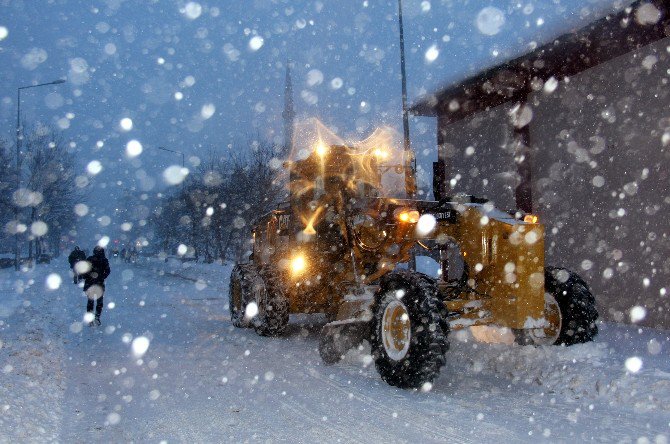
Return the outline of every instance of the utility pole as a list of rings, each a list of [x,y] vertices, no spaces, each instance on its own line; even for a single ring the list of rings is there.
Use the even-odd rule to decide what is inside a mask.
[[[415,198],[416,194],[415,159],[411,148],[408,117],[407,100],[406,72],[405,65],[404,34],[402,12],[402,0],[398,0],[399,35],[400,43],[401,72],[402,92],[403,141],[404,153],[404,161],[405,185],[407,198],[411,199]]]
[[[404,42],[404,33],[402,15],[402,0],[398,0],[399,35],[400,43],[401,71],[402,93],[403,136],[404,156],[404,164],[405,184],[406,194],[408,199],[414,199],[416,196],[416,188],[415,159],[411,148],[408,117],[406,76]],[[412,270],[416,270],[416,257],[413,250],[410,254],[409,267]]]
[[[286,72],[284,96],[284,111],[281,113],[284,121],[284,144],[282,153],[287,160],[292,153],[293,145],[294,123],[295,115],[293,99],[293,91],[291,75],[291,66],[292,62],[288,59],[286,67]]]

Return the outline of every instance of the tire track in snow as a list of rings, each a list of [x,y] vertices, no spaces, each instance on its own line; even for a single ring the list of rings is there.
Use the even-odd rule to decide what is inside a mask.
[[[312,327],[302,336],[294,330],[303,328],[292,319],[293,332],[285,341],[255,337],[253,331],[238,330],[246,343],[242,346],[264,356],[254,365],[271,365],[276,374],[285,373],[286,383],[298,388],[295,394],[296,401],[289,401],[285,408],[292,421],[300,421],[305,415],[305,409],[311,409],[309,419],[310,427],[324,428],[323,413],[329,418],[328,424],[336,418],[351,422],[346,440],[351,440],[350,435],[372,437],[382,441],[389,435],[393,441],[422,434],[425,440],[473,442],[495,438],[506,442],[531,440],[523,433],[541,426],[551,430],[551,439],[584,439],[605,440],[609,437],[634,440],[659,430],[659,421],[644,415],[639,418],[623,404],[619,409],[614,404],[615,417],[607,397],[560,390],[556,393],[546,392],[552,387],[528,385],[495,368],[488,372],[475,372],[463,364],[447,366],[442,378],[438,379],[431,393],[422,394],[377,386],[373,377],[360,373],[360,366],[346,362],[331,370],[314,362],[317,335]],[[348,405],[328,404],[328,397],[335,398],[327,389],[335,390],[355,401]],[[216,336],[210,336],[203,343],[212,354],[218,353],[220,343]],[[219,336],[234,337],[227,329],[230,325],[227,318],[221,325]],[[301,356],[302,365],[290,359],[281,359],[286,355]],[[327,428],[323,435],[330,433],[333,441],[341,435]],[[399,413],[395,424],[388,419],[393,411]],[[485,421],[474,421],[478,412],[484,413]],[[490,396],[482,397],[480,392],[491,390]],[[166,273],[162,275],[178,279],[184,278]],[[364,429],[360,425],[362,421],[371,421]],[[354,409],[359,410],[358,417],[349,413]],[[595,411],[589,411],[589,403],[595,404]],[[593,366],[586,365],[586,370],[597,371]],[[222,306],[220,315],[224,316],[228,313]],[[449,368],[462,375],[450,375]],[[339,414],[337,409],[343,406],[347,410]],[[447,388],[447,382],[454,382],[453,388]],[[452,354],[451,359],[458,359],[458,354]],[[224,296],[227,289],[220,289]],[[306,360],[311,367],[304,367]],[[364,430],[364,435],[356,435]]]
[[[443,412],[437,411],[433,407],[445,407],[449,409],[448,417],[460,416],[465,413],[471,416],[473,427],[485,432],[487,436],[496,436],[507,441],[519,440],[519,434],[511,433],[505,424],[500,425],[474,420],[476,416],[475,407],[468,404],[462,399],[452,396],[445,401],[434,399],[435,394],[424,394],[394,388],[383,383],[381,387],[370,387],[378,393],[370,394],[365,392],[366,376],[359,373],[360,368],[347,363],[337,364],[333,367],[325,367],[317,357],[319,364],[315,367],[307,368],[292,360],[285,364],[287,371],[303,380],[314,379],[321,385],[332,388],[357,401],[366,409],[377,413],[373,418],[389,418],[394,411],[413,430],[436,441],[449,442],[474,442],[478,440],[464,438],[460,423],[453,426],[444,425]],[[316,348],[316,334],[310,334],[303,340],[304,348],[296,351],[304,354],[306,359],[311,358]],[[274,341],[259,338],[253,341],[254,347],[265,348]],[[334,369],[332,376],[321,373],[331,368]],[[380,398],[391,397],[386,404],[374,395],[378,394]],[[280,352],[276,347],[270,346],[273,353]],[[387,430],[382,428],[379,433],[384,434]],[[398,439],[397,435],[392,435],[391,439]],[[351,385],[342,379],[351,380]],[[294,324],[295,328],[300,328],[300,324]],[[429,404],[427,408],[422,408],[424,404]],[[415,399],[421,395],[426,398]],[[295,346],[300,344],[294,341]]]
[[[245,345],[238,332],[231,334],[229,318],[222,322],[211,322],[211,308],[216,310],[217,304],[208,305],[209,302],[217,302],[215,298],[201,297],[194,291],[187,296],[181,294],[183,290],[171,282],[184,283],[183,277],[164,274],[159,279],[170,278],[172,288],[167,294],[173,301],[170,306],[169,318],[175,321],[179,319],[187,319],[193,324],[190,328],[182,324],[180,328],[189,328],[188,338],[181,338],[187,342],[169,345],[182,349],[181,361],[187,361],[184,367],[178,364],[172,367],[172,372],[184,374],[184,368],[189,374],[189,378],[197,378],[198,384],[213,388],[210,394],[219,401],[219,412],[213,413],[210,401],[191,393],[188,403],[189,411],[183,412],[180,406],[169,401],[167,412],[174,420],[168,421],[170,433],[179,441],[188,442],[245,442],[257,440],[263,442],[282,442],[287,440],[286,430],[278,427],[268,409],[254,407],[249,403],[256,403],[262,400],[255,395],[240,396],[237,388],[216,389],[221,383],[222,369],[218,357],[224,358],[229,353],[231,357]],[[139,267],[137,274],[141,276],[159,276],[155,270]],[[174,393],[161,389],[161,399],[178,399]],[[248,388],[241,377],[236,387]],[[198,414],[195,419],[190,415],[201,410],[206,414]],[[199,391],[196,385],[189,386],[191,392]],[[228,314],[221,303],[222,314]],[[232,410],[231,402],[240,408]],[[193,366],[190,362],[197,362],[197,366]],[[180,385],[184,383],[182,379],[178,379]],[[213,431],[217,426],[219,430]],[[171,357],[176,357],[169,352]],[[206,327],[203,321],[208,323]]]
[[[331,382],[320,375],[314,368],[306,369],[295,359],[275,359],[265,364],[272,364],[277,375],[285,374],[284,381],[293,388],[297,382],[299,389],[293,393],[287,402],[282,398],[281,404],[302,420],[308,411],[310,424],[315,428],[333,427],[341,432],[340,435],[345,442],[351,442],[354,436],[375,436],[377,440],[392,442],[408,442],[399,437],[399,432],[405,434],[408,430],[404,427],[397,428],[384,426],[384,421],[380,427],[380,418],[385,420],[391,417],[391,409],[374,409],[357,398],[358,405],[351,404],[356,412],[353,416],[344,414],[340,404],[328,393],[329,389],[335,388],[344,395],[347,401],[352,401],[346,388],[334,387]],[[284,338],[264,338],[256,336],[251,330],[249,335],[243,335],[248,342],[245,347],[255,350],[257,354],[269,357],[280,356],[292,356],[299,353],[308,359],[313,352],[312,339]],[[359,412],[369,412],[365,415],[364,428],[360,426],[362,419]],[[339,420],[347,422],[344,428],[332,424]],[[323,422],[323,416],[329,418]],[[413,426],[410,431],[415,432]]]
[[[452,428],[440,426],[439,422],[428,423],[425,416],[412,413],[404,408],[400,412],[397,405],[388,405],[378,400],[359,391],[352,390],[352,386],[345,386],[341,383],[321,375],[316,370],[313,372],[308,372],[310,376],[318,380],[323,384],[333,388],[349,396],[362,404],[366,407],[376,412],[382,417],[388,417],[391,413],[396,413],[398,418],[409,424],[411,428],[424,434],[424,437],[429,437],[433,440],[445,442],[454,442],[463,440],[462,434],[456,433]],[[380,389],[380,395],[389,395],[384,389]],[[404,401],[408,399],[404,396],[399,396]],[[389,387],[393,390],[399,390],[397,389]],[[349,370],[345,366],[345,371]]]
[[[343,394],[349,399],[353,399],[362,405],[363,410],[372,412],[371,419],[389,418],[395,410],[398,417],[408,424],[411,430],[420,433],[425,437],[435,441],[450,442],[464,442],[464,437],[458,430],[448,426],[442,426],[440,422],[442,418],[436,417],[434,412],[413,413],[416,406],[403,407],[402,410],[398,410],[397,405],[388,405],[372,397],[355,390],[356,386],[352,386],[324,375],[316,368],[306,369],[292,360],[283,361],[282,370],[293,376],[291,380],[316,380],[318,385],[334,389]],[[280,345],[286,346],[287,340],[293,348],[301,344],[289,338],[284,341],[276,339],[255,337],[252,330],[251,335],[246,337],[253,342],[249,345],[264,354],[281,354]],[[296,351],[303,354],[311,352],[313,348],[306,342],[317,344],[310,334],[302,343],[306,349]],[[377,436],[387,434],[388,439],[397,440],[398,434],[387,429],[376,429]],[[351,375],[351,366],[345,365],[342,369],[347,373],[343,376],[349,379],[364,378],[359,374]],[[311,418],[322,427],[323,423],[319,415],[311,413]],[[392,396],[405,402],[409,399],[404,394],[395,394]],[[389,394],[385,387],[378,390],[381,397]],[[517,436],[503,432],[503,436],[513,439]],[[216,347],[215,337],[211,337],[212,347]],[[305,407],[292,403],[299,411]],[[495,432],[499,437],[502,431],[496,427]],[[304,401],[313,401],[314,398],[306,397]],[[332,409],[325,416],[332,417]],[[426,414],[435,421],[427,420]],[[389,386],[388,389],[399,390]],[[295,328],[300,326],[294,323]],[[305,386],[311,386],[308,382]]]
[[[158,268],[150,263],[143,264],[139,263],[133,263],[134,266],[144,270],[152,272],[160,276],[166,276],[191,282],[196,283],[200,281],[204,282],[208,287],[224,292],[225,296],[220,299],[226,299],[229,290],[226,284],[224,287],[216,285],[212,282],[204,277],[202,278],[195,278],[190,276],[184,275],[175,271]]]
[[[329,435],[328,431],[337,435],[345,442],[353,442],[362,443],[362,442],[352,437],[349,428],[345,429],[342,427],[336,425],[331,421],[325,420],[312,411],[301,405],[296,401],[291,402],[285,401],[281,401],[280,403],[282,407],[291,411],[299,417],[308,420],[310,426],[310,430],[323,430],[325,436],[319,436],[319,438],[325,440]]]
[[[366,395],[360,391],[360,386],[345,384],[341,379],[332,379],[328,376],[322,374],[319,369],[315,367],[308,369],[292,360],[285,363],[284,369],[295,379],[304,381],[311,379],[318,381],[318,385],[332,388],[343,394],[349,399],[354,399],[367,410],[374,413],[371,418],[390,418],[395,410],[398,417],[408,424],[412,430],[422,433],[424,437],[429,437],[433,440],[446,442],[463,441],[463,435],[453,428],[441,425],[440,418],[434,418],[434,422],[427,421],[425,416],[404,408],[399,412],[396,404],[388,405],[371,396]],[[352,375],[350,371],[351,366],[346,365],[339,368],[345,372],[341,377],[353,380],[365,377],[357,372]],[[277,348],[270,345],[272,340],[253,340],[255,347],[264,348],[270,346],[273,353],[278,352]],[[380,388],[372,388],[379,391],[380,397],[388,396],[388,389],[398,391],[394,388],[384,386]],[[407,401],[407,397],[404,393],[399,395],[395,394],[392,396]],[[310,347],[306,350],[300,350],[301,353],[310,353],[315,347]],[[398,440],[397,434],[391,432],[389,439]],[[385,434],[388,429],[379,429],[378,433]],[[316,341],[312,339],[307,340],[316,346]],[[435,413],[424,412],[433,416]],[[415,409],[416,405],[409,408]],[[500,430],[495,430],[498,435]],[[510,435],[511,439],[515,435]],[[336,378],[341,375],[335,375]]]

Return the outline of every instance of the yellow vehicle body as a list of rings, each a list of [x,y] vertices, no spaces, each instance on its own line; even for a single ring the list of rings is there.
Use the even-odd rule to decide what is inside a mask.
[[[254,248],[251,263],[237,265],[231,274],[230,306],[232,323],[240,328],[253,326],[260,335],[279,336],[289,321],[289,313],[325,313],[330,321],[323,328],[318,351],[326,364],[335,364],[351,347],[368,339],[379,376],[391,385],[415,389],[437,377],[449,347],[449,330],[486,325],[508,328],[518,343],[543,345],[556,344],[570,345],[590,341],[597,334],[595,301],[587,285],[578,275],[561,268],[544,266],[544,227],[534,215],[510,214],[496,209],[491,202],[466,195],[438,201],[401,199],[383,195],[385,171],[402,171],[403,165],[384,165],[384,151],[372,147],[362,151],[346,146],[317,144],[310,156],[290,164],[290,201],[260,219],[254,228]],[[414,256],[431,256],[440,267],[437,278],[407,268]]]
[[[468,320],[473,322],[452,323],[454,327],[486,324],[490,323],[516,329],[521,329],[544,317],[544,227],[540,224],[529,224],[518,221],[512,218],[496,218],[476,207],[467,206],[461,213],[461,223],[439,227],[437,236],[445,235],[457,240],[461,247],[463,258],[469,269],[475,271],[467,288],[473,288],[477,292],[466,291],[445,302],[450,312],[459,313],[463,321]],[[471,303],[474,298],[482,304],[474,309]]]
[[[538,223],[525,223],[484,203],[419,201],[380,197],[381,180],[380,167],[374,155],[356,154],[347,146],[330,146],[323,152],[314,152],[306,159],[296,162],[291,166],[290,205],[265,217],[255,230],[255,254],[265,265],[273,264],[283,276],[284,290],[289,299],[290,313],[327,313],[340,321],[352,311],[351,307],[342,307],[343,297],[357,287],[373,285],[382,276],[409,259],[413,247],[418,243],[425,245],[430,241],[436,248],[450,243],[459,245],[469,273],[467,285],[455,295],[446,282],[441,282],[445,304],[450,312],[459,316],[452,324],[455,328],[472,325],[493,324],[520,329],[542,319],[544,310],[544,227]],[[452,220],[438,221],[429,233],[422,233],[417,229],[418,219],[402,219],[398,217],[401,213],[433,214],[439,216],[440,211],[450,211]]]

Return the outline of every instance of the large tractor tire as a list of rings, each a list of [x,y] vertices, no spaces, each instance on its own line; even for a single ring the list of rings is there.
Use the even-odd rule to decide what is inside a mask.
[[[376,368],[383,380],[391,385],[403,388],[420,388],[426,383],[432,383],[445,363],[445,354],[449,347],[447,337],[449,329],[442,303],[439,298],[435,282],[426,276],[409,270],[399,270],[388,274],[381,279],[380,289],[375,296],[372,325],[371,344]]]
[[[577,274],[563,268],[551,267],[545,267],[545,297],[550,296],[554,298],[558,305],[560,314],[560,330],[555,344],[568,346],[592,341],[598,333],[598,328],[596,323],[598,316],[595,299],[585,281]]]
[[[232,323],[235,327],[242,328],[250,327],[249,319],[245,319],[245,312],[247,304],[249,301],[252,293],[253,283],[257,277],[257,273],[253,270],[252,265],[244,264],[246,265],[235,265],[231,273],[229,288],[229,308]]]
[[[545,318],[548,324],[546,328],[540,329],[515,331],[517,343],[524,345],[530,344],[541,345],[563,345],[568,346],[592,341],[598,333],[598,328],[596,323],[598,316],[595,300],[587,284],[579,275],[564,268],[552,267],[545,267]]]
[[[279,336],[283,334],[289,321],[289,301],[282,291],[279,285],[275,284],[273,275],[269,271],[262,280],[263,285],[254,291],[254,300],[257,304],[258,312],[256,316],[252,319],[252,324],[256,332],[262,336]]]

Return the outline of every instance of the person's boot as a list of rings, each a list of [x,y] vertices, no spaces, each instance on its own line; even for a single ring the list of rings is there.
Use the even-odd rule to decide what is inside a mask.
[[[101,321],[99,316],[96,316],[93,322],[94,322],[95,326],[99,326],[101,325]]]

